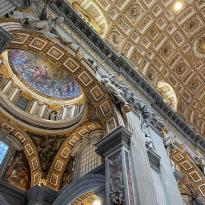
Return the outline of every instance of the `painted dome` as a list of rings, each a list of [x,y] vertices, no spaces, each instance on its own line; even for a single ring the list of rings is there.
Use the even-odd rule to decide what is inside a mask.
[[[27,85],[31,87],[36,91],[42,95],[58,99],[73,99],[81,95],[81,90],[78,84],[67,71],[50,62],[43,57],[35,53],[21,50],[12,49],[8,51],[8,58],[10,66],[13,72]]]

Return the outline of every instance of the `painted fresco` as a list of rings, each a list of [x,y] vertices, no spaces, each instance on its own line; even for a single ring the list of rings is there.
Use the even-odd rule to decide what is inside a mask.
[[[61,68],[51,63],[44,58],[34,53],[21,50],[11,49],[8,53],[8,57],[10,65],[14,73],[16,73],[24,82],[32,87],[39,92],[47,96],[55,98],[68,99],[72,99],[79,96],[81,93],[80,87],[74,79],[70,76],[68,72]]]
[[[75,164],[76,160],[75,157],[71,157],[67,166],[63,175],[61,182],[61,188],[65,187],[66,186],[72,182],[74,176]]]
[[[30,172],[29,165],[26,158],[25,153],[24,155],[23,151],[17,151],[15,156],[11,163],[7,168],[6,172],[5,173],[4,180],[10,184],[11,185],[22,190],[28,190],[30,187]]]
[[[42,178],[46,178],[47,174],[52,163],[57,153],[60,148],[62,143],[64,140],[64,138],[59,136],[52,136],[41,135],[37,135],[30,133],[28,133],[31,138],[36,146],[41,164],[43,173]]]

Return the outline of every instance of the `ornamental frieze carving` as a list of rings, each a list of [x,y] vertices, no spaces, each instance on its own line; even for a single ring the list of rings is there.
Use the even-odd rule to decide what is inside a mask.
[[[123,205],[124,203],[124,193],[123,176],[121,159],[121,155],[117,155],[115,159],[113,156],[113,159],[109,159],[110,173],[111,178],[110,179],[110,195],[111,201],[112,201],[114,205]]]

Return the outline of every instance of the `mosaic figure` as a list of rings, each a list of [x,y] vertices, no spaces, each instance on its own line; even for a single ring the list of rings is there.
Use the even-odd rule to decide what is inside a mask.
[[[47,96],[55,98],[72,99],[79,96],[81,93],[80,87],[74,79],[70,76],[68,72],[62,69],[47,61],[42,57],[34,53],[21,50],[17,50],[13,49],[8,52],[8,56],[10,65],[13,71],[27,84],[39,92]]]

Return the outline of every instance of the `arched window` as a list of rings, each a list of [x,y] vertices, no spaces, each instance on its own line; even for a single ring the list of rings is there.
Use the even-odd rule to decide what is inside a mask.
[[[157,89],[157,90],[163,98],[164,101],[175,111],[177,111],[177,104],[178,102],[176,94],[174,90],[170,84],[165,82],[158,82],[156,89]]]
[[[1,164],[2,163],[7,152],[9,147],[8,147],[7,143],[6,145],[3,141],[0,141],[0,166]]]
[[[102,136],[104,134],[100,131],[93,131],[93,132],[89,134],[89,136],[83,138],[79,146],[80,146],[80,149],[78,151],[78,158],[76,163],[76,167],[78,167],[77,173],[78,171],[78,177],[81,177],[86,174],[93,170],[102,164],[102,157],[95,152],[96,148],[95,145],[99,140]]]
[[[84,144],[83,147],[84,147],[82,152],[81,155],[80,175],[81,176],[82,176],[86,174],[94,169],[101,164],[101,157],[98,155],[97,155],[95,151],[96,147],[93,145],[96,144],[98,140],[97,139],[93,139]]]
[[[67,0],[72,6],[89,24],[94,30],[104,37],[105,37],[106,34],[108,30],[108,27],[106,19],[99,5],[96,3],[92,1],[88,0],[81,0],[83,1],[75,0]]]
[[[12,135],[11,135],[9,130],[2,128],[0,128],[0,179],[4,176],[6,169],[13,158],[16,151],[22,149],[20,142],[18,142],[16,138]]]
[[[104,133],[100,130],[92,131],[92,132],[86,136],[83,137],[79,142],[72,150],[70,154],[72,156],[70,160],[66,170],[63,176],[62,183],[62,187],[66,186],[66,185],[71,183],[72,181],[81,177],[85,175],[95,169],[101,165],[102,165],[103,160],[101,156],[97,154],[95,150],[96,150],[95,144],[101,139]]]

